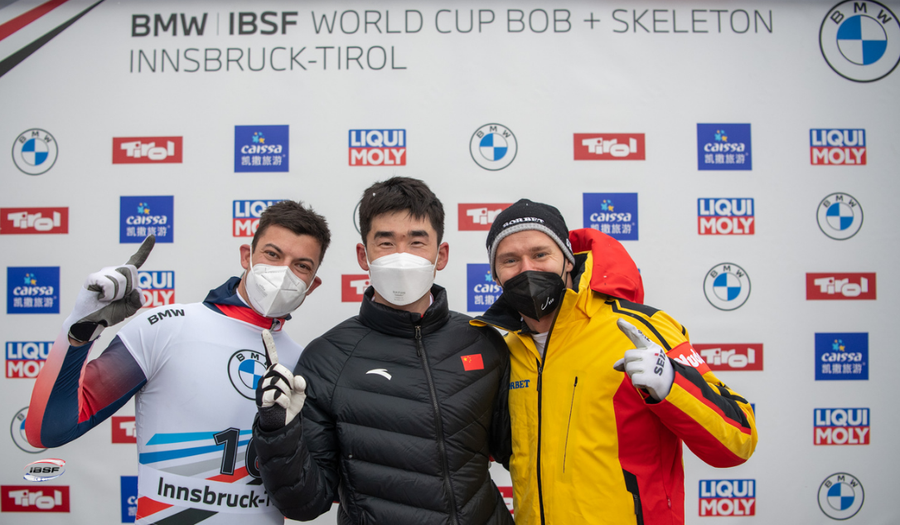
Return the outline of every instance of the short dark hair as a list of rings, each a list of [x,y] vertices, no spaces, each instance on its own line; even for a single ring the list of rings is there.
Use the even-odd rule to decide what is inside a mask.
[[[319,264],[323,260],[325,252],[330,243],[330,231],[326,219],[317,213],[310,207],[304,207],[301,201],[284,200],[275,203],[266,208],[261,215],[256,233],[254,235],[251,246],[251,251],[255,252],[258,240],[264,233],[269,226],[276,225],[283,227],[298,235],[308,235],[316,239],[321,246]]]
[[[437,234],[438,244],[442,241],[445,215],[442,203],[423,181],[406,177],[394,177],[384,181],[376,183],[365,190],[359,206],[360,224],[360,231],[364,245],[366,244],[367,236],[371,229],[371,223],[374,217],[388,213],[407,211],[415,219],[428,219]]]

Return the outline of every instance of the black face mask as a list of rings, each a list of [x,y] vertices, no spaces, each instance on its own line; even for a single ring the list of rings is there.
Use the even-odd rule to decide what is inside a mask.
[[[506,299],[521,315],[538,320],[556,310],[559,305],[565,288],[565,284],[560,275],[551,272],[535,271],[525,271],[510,279],[503,286],[503,295]]]

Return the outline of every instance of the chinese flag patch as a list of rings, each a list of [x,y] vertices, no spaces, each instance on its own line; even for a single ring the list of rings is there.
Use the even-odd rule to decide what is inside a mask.
[[[461,358],[463,365],[465,371],[482,370],[484,369],[483,360],[481,354],[473,354],[471,355],[462,356]]]

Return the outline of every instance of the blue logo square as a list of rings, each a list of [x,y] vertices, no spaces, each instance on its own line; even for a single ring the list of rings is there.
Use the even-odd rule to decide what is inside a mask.
[[[868,333],[815,333],[815,380],[868,380]]]
[[[120,476],[121,502],[121,511],[122,523],[134,523],[136,518],[138,493],[138,480],[137,476]]]
[[[751,124],[697,124],[698,170],[752,170],[751,139]]]
[[[156,243],[173,243],[174,212],[174,196],[120,196],[120,243],[141,243],[147,235],[154,234],[156,238]]]
[[[584,193],[583,198],[583,205],[584,227],[598,230],[618,240],[638,240],[639,236],[638,221],[638,193]]]
[[[484,312],[498,299],[502,292],[500,286],[495,283],[491,276],[490,268],[490,264],[467,264],[467,283],[468,287],[467,302],[467,311],[474,312]]]
[[[263,126],[235,126],[234,172],[289,172],[289,125],[265,125]]]
[[[60,267],[7,267],[7,314],[60,314],[59,298],[60,274]]]

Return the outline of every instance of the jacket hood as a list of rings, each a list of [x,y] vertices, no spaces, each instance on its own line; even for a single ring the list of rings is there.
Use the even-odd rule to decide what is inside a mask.
[[[238,294],[237,288],[241,281],[241,277],[231,277],[225,283],[209,292],[203,304],[212,310],[232,318],[275,331],[280,330],[286,320],[292,319],[290,313],[282,318],[268,318],[260,315],[246,304]]]
[[[643,305],[644,291],[641,276],[635,263],[621,243],[610,236],[592,228],[585,228],[569,231],[569,238],[575,254],[591,252],[593,264],[590,283],[590,288],[597,292]]]

